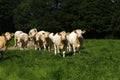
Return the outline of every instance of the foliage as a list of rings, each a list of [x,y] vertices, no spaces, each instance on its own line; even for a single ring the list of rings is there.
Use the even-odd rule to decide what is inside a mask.
[[[13,11],[16,7],[22,0],[0,0],[0,34],[7,31],[13,32],[15,30],[13,20],[13,15],[14,17]]]
[[[111,36],[117,36],[119,35],[115,35],[119,32],[119,0],[115,0],[113,3],[111,0],[62,0],[59,8],[57,7],[56,0],[8,0],[1,0],[0,3],[0,10],[1,8],[0,17],[0,29],[1,33],[6,31],[10,31],[14,32],[17,30],[21,30],[25,32],[27,32],[32,28],[36,28],[39,30],[46,30],[54,33],[62,30],[71,31],[78,28],[85,29],[87,32],[85,36],[88,38],[103,38]]]
[[[116,38],[120,38],[118,33],[120,32],[120,22],[119,24],[120,18],[120,7],[119,3],[120,5],[120,0],[115,0],[115,2],[113,8],[114,9],[113,12],[112,21],[112,25],[113,33]]]

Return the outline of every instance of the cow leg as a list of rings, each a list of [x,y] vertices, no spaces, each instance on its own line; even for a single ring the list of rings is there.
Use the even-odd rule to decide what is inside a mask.
[[[21,41],[19,44],[20,50],[23,50],[23,46]]]
[[[65,58],[65,51],[63,51],[63,58]]]
[[[57,48],[58,53],[60,53],[60,49],[58,45]]]
[[[55,43],[54,46],[54,52],[56,56],[57,51],[56,48],[57,50]]]
[[[16,37],[14,40],[15,44],[14,42],[14,47],[18,46],[17,45],[16,41],[17,43],[16,39]]]
[[[76,48],[75,50],[75,45],[71,45],[73,46],[73,51],[75,56]]]
[[[48,51],[52,50],[51,49],[50,45],[49,47],[48,45]]]
[[[44,50],[46,50],[46,46],[47,45],[43,44]]]

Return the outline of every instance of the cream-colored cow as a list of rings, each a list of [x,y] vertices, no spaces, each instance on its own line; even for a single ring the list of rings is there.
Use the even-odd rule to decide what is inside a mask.
[[[37,30],[38,29],[34,28],[30,30],[29,33],[30,40],[34,42],[35,40],[35,35],[37,34]]]
[[[55,55],[58,53],[62,53],[63,55],[63,57],[65,57],[65,53],[67,48],[67,43],[68,45],[66,37],[66,32],[64,31],[60,32],[55,34],[55,36],[52,32],[49,36],[50,37],[54,44],[54,51]]]
[[[29,39],[29,37],[27,33],[23,33],[19,34],[18,38],[17,43],[20,43],[18,44],[20,49],[24,49],[27,48],[28,43]]]
[[[0,53],[2,57],[4,56],[4,52],[6,49],[6,43],[11,39],[12,35],[8,32],[7,32],[1,36],[0,37]]]
[[[52,48],[52,41],[49,37],[50,32],[46,31],[42,31],[44,30],[40,31],[36,34],[36,44],[34,45],[36,45],[35,49],[37,49],[41,50],[42,47],[44,50],[49,50],[49,52]]]
[[[14,35],[14,43],[15,41],[14,47],[17,47],[19,44],[17,42],[20,34],[24,32],[22,31],[16,31]]]
[[[71,33],[66,36],[69,44],[69,51],[72,51],[73,49],[74,55],[77,49],[78,49],[79,52],[81,45],[83,45],[83,38],[82,34],[86,33],[84,32],[86,31],[82,31],[81,29],[77,29],[71,32]],[[72,44],[72,49],[71,47]]]
[[[36,39],[35,37],[36,41],[35,39],[36,44],[35,45],[35,49],[37,49],[41,50],[42,46],[43,47],[45,51],[46,49],[46,45],[47,43],[45,39],[47,37],[44,35],[45,31],[40,31],[35,35]]]
[[[52,45],[53,43],[49,36],[50,34],[50,32],[46,31],[45,30],[44,36],[45,34],[46,46],[47,50],[51,51],[52,49]]]
[[[86,31],[85,30],[77,29],[74,31],[77,33],[79,41],[80,41],[80,49],[84,48],[83,47],[84,40],[83,33],[84,35]]]

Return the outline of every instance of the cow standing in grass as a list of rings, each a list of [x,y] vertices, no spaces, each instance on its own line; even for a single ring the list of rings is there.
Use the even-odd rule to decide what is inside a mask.
[[[14,35],[14,43],[15,41],[14,47],[18,47],[19,44],[17,42],[20,34],[24,32],[22,31],[16,31]]]
[[[83,33],[84,35],[86,31],[85,30],[77,29],[74,31],[77,33],[79,41],[80,41],[80,51],[83,47],[84,41]]]
[[[69,44],[69,51],[73,51],[75,56],[75,52],[78,50],[79,52],[82,46],[83,48],[83,39],[84,39],[82,35],[83,34],[85,33],[84,29],[83,32],[81,29],[77,29],[71,32],[71,33],[66,36]]]
[[[35,47],[35,49],[37,49],[41,50],[43,48],[45,50],[49,50],[49,52],[52,48],[52,41],[49,37],[50,32],[46,31],[40,31],[34,36],[36,37],[36,41],[34,42],[36,42]]]
[[[27,33],[23,33],[19,34],[19,36],[17,42],[21,50],[22,49],[28,48],[27,47],[29,39],[29,37]]]
[[[37,29],[35,28],[34,28],[30,30],[29,33],[30,40],[35,44],[35,38],[37,37],[35,37],[37,33]]]
[[[52,45],[53,43],[49,36],[50,34],[50,32],[46,31],[45,30],[44,34],[46,42],[46,46],[47,50],[51,51],[52,49]]]
[[[0,37],[0,53],[3,58],[4,56],[4,51],[6,50],[6,46],[7,42],[11,39],[12,35],[8,32],[7,32],[1,36]]]
[[[67,48],[67,45],[66,32],[64,31],[60,32],[55,34],[55,36],[52,32],[49,36],[50,37],[54,44],[54,51],[55,55],[58,53],[62,53],[63,57],[65,57],[65,53]]]
[[[35,36],[35,40],[36,38],[35,43],[36,41],[35,47],[36,51],[37,49],[41,50],[43,46],[44,50],[46,50],[46,45],[47,43],[45,39],[47,37],[44,35],[45,31],[39,31]]]

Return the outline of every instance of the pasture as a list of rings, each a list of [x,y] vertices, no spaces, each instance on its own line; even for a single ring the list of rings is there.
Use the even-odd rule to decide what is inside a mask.
[[[5,58],[0,59],[0,80],[120,80],[120,40],[102,40],[90,39],[86,39],[85,41],[84,48],[79,55],[79,53],[76,53],[76,55],[69,55],[65,58],[64,58],[57,54],[58,55],[54,55],[54,53],[52,52],[41,50],[43,51],[29,50],[9,50],[7,49],[5,53],[6,54]],[[10,41],[8,47],[13,46],[12,41]]]

